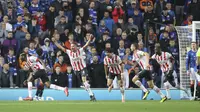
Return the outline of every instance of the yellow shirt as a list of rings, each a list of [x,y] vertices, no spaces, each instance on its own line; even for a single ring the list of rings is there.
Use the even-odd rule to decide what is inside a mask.
[[[197,57],[200,57],[200,48],[198,48],[198,50],[196,54]]]

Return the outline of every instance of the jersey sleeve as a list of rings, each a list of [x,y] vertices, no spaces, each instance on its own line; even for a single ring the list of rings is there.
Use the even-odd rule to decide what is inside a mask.
[[[155,54],[150,58],[155,59]]]
[[[28,59],[32,62],[38,62],[39,60],[40,59],[34,56],[32,56]]]
[[[196,54],[197,57],[200,57],[200,48],[199,48]]]
[[[69,55],[70,55],[70,50],[66,49],[65,53]]]
[[[140,58],[145,55],[145,52],[141,51],[138,51],[137,54]]]

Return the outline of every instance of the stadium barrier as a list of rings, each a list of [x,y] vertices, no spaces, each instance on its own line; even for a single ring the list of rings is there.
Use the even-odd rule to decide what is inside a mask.
[[[43,98],[45,101],[58,100],[89,100],[89,96],[87,92],[85,90],[81,89],[69,89],[70,94],[68,95],[70,96],[66,97],[63,91],[58,91],[49,89],[45,89],[44,91]],[[28,94],[28,93],[27,89],[0,89],[0,100],[8,100],[13,101],[22,100],[22,98],[25,98]],[[121,100],[121,95],[119,90],[111,90],[113,91],[109,93],[107,89],[93,89],[93,91],[95,95],[97,100]],[[135,89],[131,89],[133,90],[126,90],[125,92],[126,96],[126,100],[141,100],[143,93],[141,90]],[[173,100],[180,100],[180,91],[178,90],[171,90],[171,95]],[[151,91],[148,97],[148,100],[160,100],[160,96],[158,95],[153,91]],[[37,92],[35,91],[37,90],[33,89],[33,93]],[[163,93],[166,94],[165,90],[162,90]]]

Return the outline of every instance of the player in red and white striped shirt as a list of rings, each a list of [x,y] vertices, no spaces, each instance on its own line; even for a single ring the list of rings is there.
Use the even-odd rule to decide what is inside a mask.
[[[109,92],[110,92],[112,88],[112,84],[115,77],[117,77],[118,81],[118,82],[122,96],[122,102],[125,102],[124,89],[123,84],[121,78],[122,76],[123,78],[123,74],[124,66],[122,62],[122,61],[118,55],[114,54],[112,49],[106,49],[106,57],[104,59],[104,66],[106,77],[108,81],[107,80],[108,84],[109,89],[108,87]]]
[[[145,100],[150,92],[145,88],[139,80],[143,78],[145,78],[146,79],[149,86],[149,87],[153,89],[161,96],[162,100],[159,102],[163,102],[167,100],[167,97],[162,93],[158,87],[154,85],[152,78],[152,75],[150,69],[149,60],[150,58],[148,53],[138,50],[138,44],[136,44],[136,43],[131,45],[131,49],[133,52],[133,63],[135,63],[135,62],[140,65],[140,66],[142,70],[142,71],[138,73],[140,74],[135,75],[133,79],[132,80],[136,85],[142,89],[145,93],[143,97],[143,100]],[[136,65],[134,64],[133,64],[134,66]]]
[[[165,74],[164,85],[166,89],[167,97],[169,99],[171,99],[171,96],[169,90],[170,87],[174,87],[178,89],[182,90],[186,92],[186,94],[188,94],[187,90],[182,87],[181,87],[175,83],[173,73],[174,58],[173,57],[170,53],[166,52],[162,52],[161,49],[160,45],[158,42],[155,46],[155,53],[152,57],[152,59],[155,59],[160,65],[162,72]]]
[[[34,99],[32,97],[32,82],[36,79],[40,78],[42,80],[43,84],[47,85],[46,86],[46,87],[58,90],[61,90],[65,92],[66,96],[68,96],[68,88],[66,87],[67,88],[62,87],[52,84],[50,84],[48,76],[45,70],[45,66],[43,62],[37,57],[36,56],[32,56],[28,57],[27,54],[23,54],[20,56],[21,60],[26,61],[26,63],[24,67],[24,70],[29,71],[33,71],[29,74],[29,78],[27,79],[28,85],[28,90],[29,96],[23,100],[30,100]],[[41,49],[39,49],[35,52],[37,53],[39,57],[43,54],[43,50]]]
[[[77,76],[81,75],[85,90],[89,93],[91,100],[92,101],[96,101],[96,99],[93,93],[90,88],[90,84],[88,82],[86,78],[88,75],[88,71],[87,71],[85,58],[86,58],[84,50],[85,50],[90,43],[93,38],[93,37],[94,36],[90,35],[89,39],[85,45],[81,48],[79,49],[77,48],[77,44],[75,43],[71,43],[71,50],[65,48],[56,42],[54,38],[52,38],[52,40],[58,48],[65,52],[66,53],[67,53],[70,59],[71,64],[74,71]]]

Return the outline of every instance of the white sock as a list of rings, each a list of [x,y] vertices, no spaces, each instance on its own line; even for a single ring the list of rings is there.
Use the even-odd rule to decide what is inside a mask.
[[[165,82],[164,85],[166,89],[167,98],[171,98],[169,87],[170,87],[169,82]]]
[[[66,88],[62,87],[52,84],[50,84],[50,88],[52,89],[64,91],[65,89]]]
[[[32,82],[28,82],[28,96],[31,97],[32,97],[32,86],[33,86]]]
[[[160,90],[157,86],[154,85],[153,90],[154,88],[155,92],[161,96],[161,98],[164,98],[165,96]]]
[[[124,87],[120,87],[120,91],[123,96],[125,92]]]
[[[84,83],[85,89],[91,97],[92,96],[94,95],[91,89],[90,88],[90,83],[89,85],[87,81],[85,82]]]
[[[143,92],[147,92],[148,91],[142,84],[138,79],[135,83],[138,87],[141,87],[139,88],[143,90]]]

